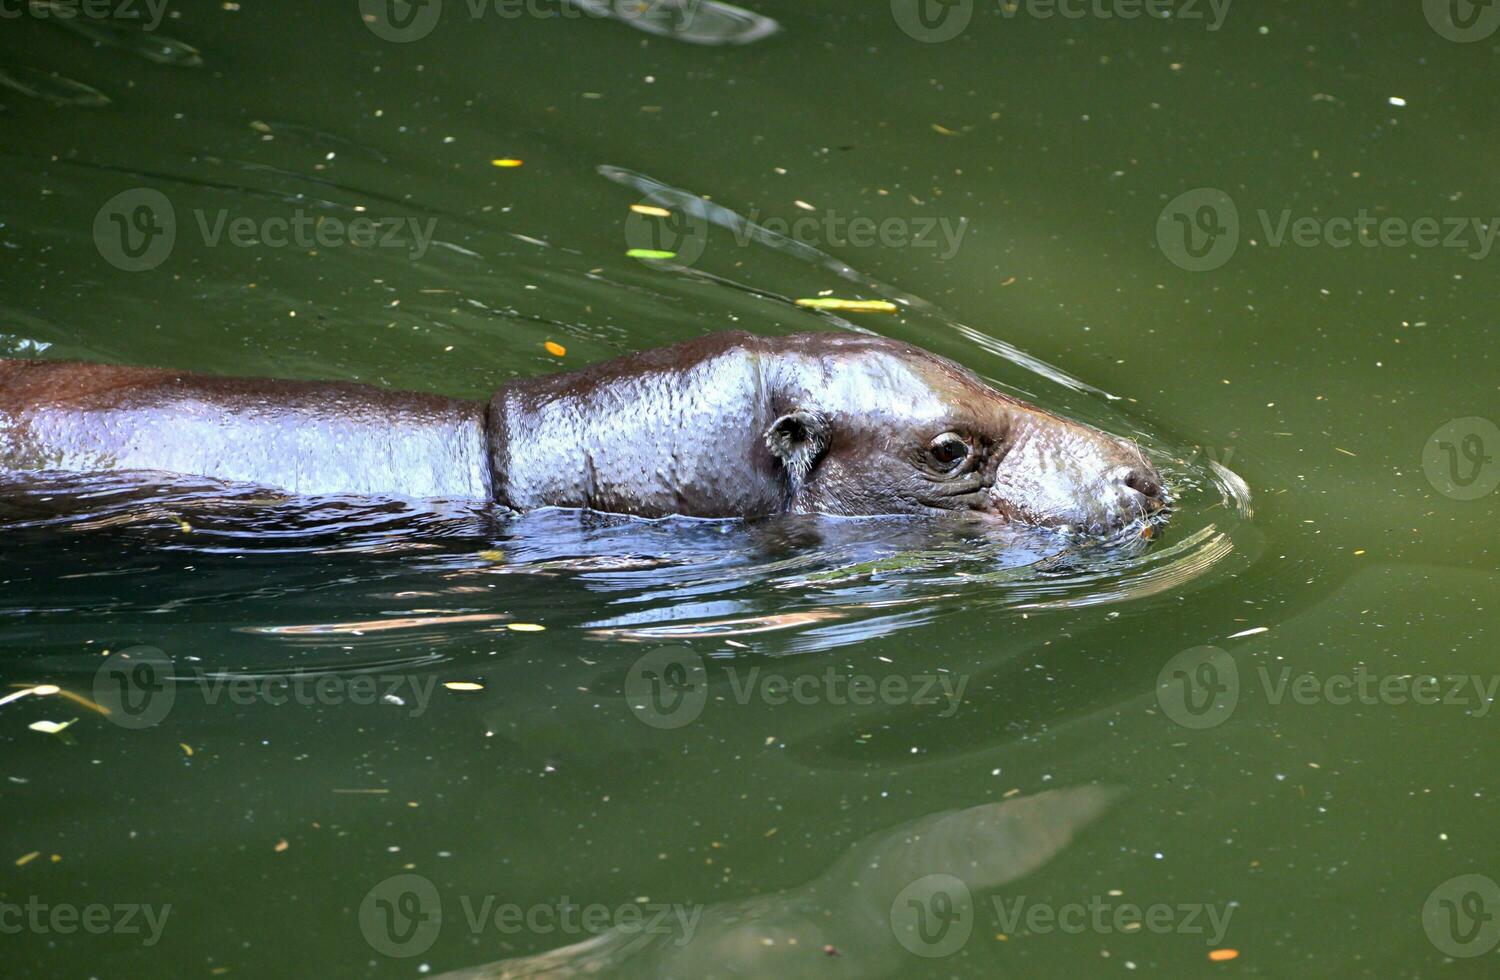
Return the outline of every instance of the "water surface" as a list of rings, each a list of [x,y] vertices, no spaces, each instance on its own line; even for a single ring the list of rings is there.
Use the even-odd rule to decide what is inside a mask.
[[[17,17],[1,25],[0,355],[154,364],[211,372],[351,380],[479,398],[505,382],[723,329],[875,331],[953,357],[1002,389],[1143,442],[1179,495],[1171,524],[1152,539],[1101,544],[911,521],[642,522],[553,511],[510,520],[483,508],[120,484],[5,486],[0,501],[0,681],[6,693],[58,686],[0,704],[1,902],[111,910],[104,930],[63,933],[46,914],[3,938],[7,976],[413,976],[471,969],[644,975],[1491,975],[1500,898],[1472,874],[1500,880],[1491,753],[1496,646],[1496,438],[1470,419],[1500,420],[1493,319],[1496,122],[1484,107],[1498,42],[1450,40],[1413,4],[1233,4],[1221,21],[1051,17],[977,1],[957,36],[939,42],[905,4],[754,0],[753,9],[530,5],[522,17],[448,1],[432,23],[351,2],[171,6],[153,31]],[[1482,222],[1462,247],[1278,238],[1280,220],[1358,218]],[[1200,218],[1198,187],[1233,200],[1239,236],[1232,256],[1158,237]],[[642,936],[619,930],[623,907],[697,924]],[[886,300],[896,313],[815,312],[796,299]],[[1413,681],[1431,676],[1450,697],[1414,704]],[[1131,926],[1127,909],[1170,908],[1158,926]],[[591,926],[561,922],[571,907],[606,910]],[[1046,923],[1081,906],[1081,931]]]

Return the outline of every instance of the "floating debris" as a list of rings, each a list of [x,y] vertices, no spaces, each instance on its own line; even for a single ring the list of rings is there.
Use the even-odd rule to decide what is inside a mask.
[[[802,298],[796,300],[796,305],[807,308],[822,310],[848,312],[894,313],[898,311],[896,304],[882,300],[852,300],[833,298]]]
[[[1231,948],[1221,948],[1212,950],[1208,954],[1208,958],[1214,962],[1226,962],[1237,958],[1240,953],[1236,950]]]
[[[643,204],[632,204],[629,209],[635,213],[648,216],[666,218],[671,217],[672,212],[665,208]]]
[[[506,625],[509,630],[520,632],[540,632],[545,631],[545,627],[539,624],[525,623],[512,623]]]
[[[523,166],[523,160],[515,158],[497,158],[490,161],[493,166],[499,168],[517,168]]]
[[[39,685],[41,686],[28,687],[0,698],[0,706],[16,701],[28,695],[45,696],[60,694],[60,688],[54,685]]]
[[[31,730],[47,734],[58,734],[65,730],[77,721],[77,717],[64,722],[56,722],[48,720],[40,720],[32,723],[27,727]]]
[[[653,259],[662,260],[675,258],[678,253],[671,251],[636,248],[631,248],[625,254],[629,257],[643,259]]]
[[[550,354],[556,357],[564,357],[567,352],[564,346],[553,341],[549,340],[544,343],[545,350]]]

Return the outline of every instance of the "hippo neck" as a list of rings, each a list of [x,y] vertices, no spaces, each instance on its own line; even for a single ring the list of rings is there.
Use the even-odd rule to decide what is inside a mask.
[[[581,372],[520,380],[500,390],[489,404],[489,444],[496,501],[520,510],[552,505],[656,517],[677,514],[716,517],[760,517],[784,508],[784,491],[763,436],[771,418],[763,385],[760,352],[732,335],[668,350],[676,356],[647,356],[608,362]]]

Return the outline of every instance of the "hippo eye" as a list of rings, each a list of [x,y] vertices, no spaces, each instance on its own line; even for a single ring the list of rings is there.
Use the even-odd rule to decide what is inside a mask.
[[[948,432],[935,438],[929,448],[929,453],[937,465],[944,470],[951,470],[968,457],[970,449],[967,443],[956,433]]]

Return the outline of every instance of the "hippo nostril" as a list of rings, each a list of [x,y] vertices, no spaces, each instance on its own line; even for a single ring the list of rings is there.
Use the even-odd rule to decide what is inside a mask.
[[[1138,469],[1133,469],[1126,474],[1123,481],[1125,485],[1153,501],[1161,501],[1163,489],[1159,480],[1152,474],[1146,471]]]

